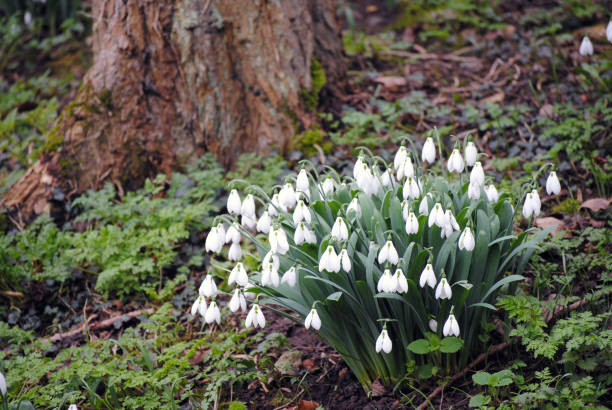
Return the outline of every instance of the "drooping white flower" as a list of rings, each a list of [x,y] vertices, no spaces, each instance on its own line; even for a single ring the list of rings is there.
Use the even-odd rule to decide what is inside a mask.
[[[487,198],[489,202],[497,202],[499,198],[499,195],[497,190],[493,184],[491,184],[484,188]]]
[[[294,241],[296,245],[300,245],[304,243],[306,240],[306,230],[309,228],[306,228],[304,222],[299,222],[295,230],[294,237]]]
[[[209,324],[215,322],[219,325],[221,320],[220,311],[215,301],[212,301],[209,306],[204,317],[206,323]]]
[[[232,312],[235,312],[241,309],[244,311],[248,310],[247,309],[245,296],[244,295],[240,289],[235,289],[234,293],[229,303],[229,307]]]
[[[547,179],[546,184],[546,190],[548,195],[555,194],[553,195],[558,195],[560,192],[561,188],[560,183],[555,171],[551,171]]]
[[[401,203],[402,216],[404,221],[407,221],[409,214],[410,211],[411,213],[410,206],[411,204],[409,203],[407,199],[404,199]]]
[[[228,285],[231,285],[235,283],[240,286],[245,287],[248,282],[248,277],[247,272],[242,262],[238,262],[234,267],[230,273],[228,280]]]
[[[236,189],[232,189],[228,197],[227,204],[227,209],[229,214],[233,215],[237,215],[241,213],[241,200],[239,195]]]
[[[226,231],[225,226],[223,223],[219,223],[217,226],[217,237],[219,241],[223,244],[225,244],[229,242],[229,238],[226,237]]]
[[[194,316],[198,313],[203,317],[205,316],[207,310],[207,306],[205,298],[203,296],[199,295],[194,302],[191,308],[191,315]]]
[[[392,348],[392,342],[390,338],[386,329],[383,329],[380,334],[376,341],[375,348],[375,349],[378,354],[381,350],[388,354],[389,353],[391,352]]]
[[[4,376],[0,371],[0,392],[4,398],[5,397],[7,396],[7,386],[6,381]]]
[[[429,214],[428,221],[428,227],[432,227],[434,224],[441,228],[445,226],[446,220],[444,210],[439,202],[434,205]]]
[[[472,141],[468,141],[468,142],[465,148],[465,161],[468,166],[470,166],[474,165],[477,159],[477,155],[478,155],[476,146],[475,145]]]
[[[413,211],[410,211],[410,213],[406,222],[405,229],[407,234],[414,234],[418,233],[419,227],[419,223],[417,218]]]
[[[395,154],[393,166],[397,173],[403,166],[405,161],[408,156],[408,152],[405,146],[402,145]],[[399,177],[398,175],[398,179],[402,179]]]
[[[226,243],[230,241],[234,243],[238,243],[241,239],[241,235],[237,223],[233,223],[228,229],[226,233]]]
[[[357,184],[363,191],[366,195],[370,196],[376,194],[380,190],[381,186],[380,182],[371,169],[366,166],[363,172],[360,176],[360,179],[357,180]]]
[[[253,304],[251,309],[247,315],[245,323],[246,329],[252,326],[255,328],[259,327],[264,329],[266,321],[261,308],[258,304]]]
[[[322,184],[322,189],[325,196],[329,196],[333,194],[335,188],[334,183],[332,178],[328,176],[324,181]]]
[[[217,292],[217,287],[212,276],[213,275],[207,274],[205,278],[201,284],[199,290],[199,295],[205,297],[210,297],[214,296]]]
[[[531,190],[533,205],[533,212],[534,216],[538,216],[540,212],[541,208],[541,202],[538,191],[535,189]]]
[[[318,314],[316,309],[312,308],[308,315],[306,317],[304,323],[306,329],[308,329],[311,327],[316,330],[319,330],[321,326],[321,321]]]
[[[251,230],[255,229],[257,221],[257,220],[248,216],[244,215],[242,215],[241,218],[241,224],[247,229]]]
[[[420,276],[419,285],[422,289],[426,284],[429,286],[433,289],[435,288],[437,281],[433,268],[432,264],[428,263],[423,270]]]
[[[450,237],[454,230],[459,230],[459,226],[451,210],[450,209],[445,211],[444,216],[444,224],[441,229],[441,237],[444,238]]]
[[[256,295],[252,292],[249,292],[248,289],[255,287],[255,285],[251,283],[248,283],[244,288],[244,296],[248,299],[254,299]]]
[[[208,252],[212,252],[217,253],[221,251],[223,243],[218,236],[218,228],[213,226],[209,232],[206,239],[205,244],[205,250]]]
[[[411,158],[408,154],[403,164],[403,177],[409,178],[410,177],[414,177],[415,173],[414,170],[414,166]],[[401,179],[401,176],[397,178]]]
[[[24,15],[24,23],[27,27],[31,27],[33,24],[33,19],[32,15],[30,11],[26,11]]]
[[[460,228],[451,210],[450,209],[445,212],[445,217],[446,219],[450,224],[454,230],[460,230]]]
[[[351,269],[352,264],[350,258],[346,249],[342,249],[339,254],[339,257],[341,262],[341,266],[344,271],[348,273]]]
[[[268,263],[267,265],[263,265],[262,268],[261,284],[264,286],[269,286],[278,287],[280,284],[280,277],[278,273],[278,268],[272,263]]]
[[[428,137],[426,140],[425,144],[423,146],[421,158],[423,163],[426,162],[433,164],[435,161],[436,154],[435,145],[433,139],[434,138]]]
[[[383,292],[392,293],[396,291],[398,287],[398,279],[393,275],[389,269],[385,269],[379,280],[377,284],[377,292]]]
[[[242,256],[242,252],[240,244],[241,243],[235,242],[230,246],[230,248],[228,252],[228,259],[231,261],[236,261],[240,260]]]
[[[269,233],[271,225],[271,219],[268,211],[264,211],[260,217],[257,223],[257,231],[265,234]]]
[[[305,204],[303,200],[299,200],[293,214],[293,220],[296,225],[300,222],[304,220],[307,224],[311,224],[311,214],[309,208]]]
[[[304,234],[305,234],[305,243],[309,244],[313,244],[317,243],[317,240],[316,235],[313,230],[310,229],[306,227]]]
[[[280,191],[278,197],[280,205],[281,204],[284,206],[285,210],[292,208],[296,204],[297,196],[292,184],[286,183]]]
[[[381,248],[378,255],[378,263],[381,265],[387,262],[391,263],[392,265],[396,265],[399,260],[399,256],[391,240],[388,240]]]
[[[475,240],[471,230],[470,227],[466,227],[462,233],[461,234],[458,241],[458,246],[460,250],[472,251],[474,248],[475,244]]]
[[[76,404],[70,404],[70,405],[67,410],[78,410],[78,408]]]
[[[430,330],[435,333],[437,332],[437,321],[434,319],[430,319],[428,323]]]
[[[473,200],[478,200],[480,197],[481,189],[481,185],[470,182],[468,186],[468,192],[467,190],[468,198],[469,198]]]
[[[285,283],[291,287],[295,286],[297,282],[297,270],[295,266],[292,266],[291,268],[286,271],[283,275],[281,280],[281,284]]]
[[[525,218],[528,218],[533,214],[534,210],[534,205],[531,192],[530,192],[526,194],[525,200],[523,206],[523,214]]]
[[[593,51],[593,46],[589,38],[585,35],[581,43],[579,50],[580,55],[584,56],[588,56],[593,55],[594,49]]]
[[[252,219],[256,219],[255,209],[256,211],[255,205],[254,198],[252,194],[248,194],[241,204],[241,210],[240,212],[242,216],[248,217]]]
[[[361,217],[362,213],[361,212],[361,208],[359,203],[358,198],[353,198],[348,207],[347,208],[347,215],[348,215],[350,211],[354,211],[356,213],[357,217]]]
[[[269,241],[271,249],[274,253],[283,254],[283,255],[287,253],[289,249],[289,245],[287,239],[285,231],[281,227],[270,231],[269,236]]]
[[[418,198],[421,194],[421,192],[420,187],[418,181],[414,178],[409,176],[404,185],[403,190],[403,195],[404,199],[405,199],[409,198],[414,199]]]
[[[276,270],[278,270],[280,266],[280,263],[279,258],[271,249],[264,257],[262,261],[262,266],[265,266],[271,263],[273,264]]]
[[[331,231],[331,237],[337,241],[344,241],[348,240],[348,228],[345,222],[342,217],[337,217]]]
[[[459,337],[460,333],[460,330],[459,325],[454,315],[454,314],[451,313],[448,318],[444,325],[443,330],[443,335],[446,337],[450,336],[454,336]]]
[[[279,195],[278,193],[275,193],[272,198],[271,202],[268,206],[267,210],[269,214],[271,217],[275,217],[279,215],[278,212],[279,209],[285,212],[287,211],[287,208],[280,202]]]
[[[458,149],[454,149],[451,154],[448,160],[447,164],[447,168],[449,172],[455,172],[460,173],[464,170],[465,164],[463,159],[460,154]]]
[[[299,192],[308,193],[309,195],[309,182],[307,172],[304,168],[302,168],[299,173],[296,180],[296,190]]]
[[[440,281],[436,289],[435,294],[435,298],[438,299],[448,299],[450,300],[452,296],[452,291],[450,286],[446,278],[444,276]]]
[[[382,185],[386,187],[390,186],[395,182],[394,179],[392,172],[388,169],[387,169],[382,173],[381,178]]]
[[[404,293],[408,292],[408,283],[406,278],[402,270],[403,269],[397,268],[394,274],[394,278],[397,284],[396,291],[396,292],[400,293]]]
[[[330,272],[336,272],[336,273],[340,271],[341,263],[340,259],[336,253],[332,245],[330,245],[321,256],[319,263],[319,271],[322,272],[326,270]]]
[[[470,183],[473,184],[477,185],[480,187],[484,186],[485,175],[480,161],[475,161],[474,166],[471,171],[470,176]]]
[[[606,36],[608,40],[608,41],[612,43],[612,19],[607,26],[606,31]]]
[[[353,170],[353,176],[355,180],[358,180],[361,176],[362,172],[364,171],[364,167],[365,165],[362,160],[361,156],[360,155],[355,163]]]
[[[419,208],[419,215],[427,215],[429,212],[429,208],[428,197],[431,197],[431,194],[429,193],[426,195],[424,195],[420,203]]]

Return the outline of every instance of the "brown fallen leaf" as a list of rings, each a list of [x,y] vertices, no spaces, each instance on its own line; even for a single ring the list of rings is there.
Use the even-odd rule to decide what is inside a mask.
[[[315,365],[314,361],[311,359],[306,359],[302,361],[302,366],[308,370],[308,371],[312,371],[314,369]]]
[[[540,116],[544,116],[552,120],[555,116],[554,109],[552,105],[550,104],[545,104],[540,108],[539,113]]]
[[[545,217],[541,218],[537,218],[535,221],[536,226],[543,228],[547,228],[553,226],[557,227],[552,231],[552,235],[556,235],[562,230],[566,229],[566,224],[561,220],[554,217]]]
[[[596,212],[602,210],[607,209],[612,201],[611,199],[601,198],[592,198],[585,201],[581,204],[581,208],[586,208],[591,210],[592,211]]]
[[[386,394],[386,390],[384,386],[380,383],[379,379],[376,379],[372,384],[372,388],[371,393],[372,397],[378,397],[382,396]]]
[[[319,403],[314,401],[300,400],[297,407],[297,410],[315,410],[318,406],[319,408]]]
[[[386,88],[390,89],[394,89],[398,87],[404,86],[408,83],[404,77],[396,76],[378,76],[374,81],[381,84]]]
[[[485,104],[488,102],[495,103],[499,103],[504,101],[505,97],[505,95],[503,91],[499,91],[499,92],[488,97],[484,98],[480,101],[481,104]]]

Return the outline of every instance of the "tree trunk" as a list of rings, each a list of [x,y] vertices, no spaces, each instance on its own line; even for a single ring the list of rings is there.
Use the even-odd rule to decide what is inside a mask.
[[[328,82],[337,81],[345,71],[333,0],[94,0],[92,5],[94,62],[85,77],[77,98],[65,108],[48,138],[47,152],[7,194],[1,204],[6,208],[17,208],[25,219],[49,209],[49,201],[57,188],[70,195],[101,186],[107,180],[113,181],[120,189],[137,187],[147,177],[160,172],[168,172],[196,158],[206,151],[211,151],[227,166],[242,152],[251,151],[265,154],[275,150],[282,152],[298,129],[310,125],[312,117],[305,100],[319,91],[312,81],[311,68],[322,66]]]

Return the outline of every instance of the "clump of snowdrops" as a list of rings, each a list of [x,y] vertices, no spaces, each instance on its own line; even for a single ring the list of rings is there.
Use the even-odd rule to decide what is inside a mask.
[[[262,327],[266,325],[265,310],[270,309],[288,316],[316,333],[336,349],[367,391],[375,379],[388,386],[402,379],[410,361],[447,375],[466,365],[469,359],[487,349],[478,337],[499,293],[513,291],[532,252],[548,232],[531,228],[519,234],[514,231],[515,207],[509,193],[500,193],[485,174],[475,144],[469,140],[462,149],[456,144],[439,175],[433,171],[436,157],[443,162],[432,138],[428,138],[419,152],[401,145],[391,165],[379,158],[362,154],[355,162],[352,177],[341,178],[332,171],[322,176],[305,167],[270,194],[250,185],[241,196],[237,190],[231,190],[227,204],[228,215],[218,217],[206,240],[206,251],[224,255],[233,264],[226,283],[235,287],[228,305],[231,311],[248,311],[245,327]],[[192,306],[192,315],[200,314],[207,323],[220,322],[221,315],[216,297],[218,290],[212,275],[208,273],[200,288],[200,295]],[[533,181],[522,188],[526,197],[521,213],[530,221],[541,212],[539,192],[535,175]],[[261,264],[258,272],[247,272],[241,242],[251,241],[259,254],[253,255]],[[561,191],[558,179],[552,171],[545,186],[549,194]]]

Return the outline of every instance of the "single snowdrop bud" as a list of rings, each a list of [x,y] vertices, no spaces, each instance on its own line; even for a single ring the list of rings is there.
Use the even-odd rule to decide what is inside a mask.
[[[289,251],[289,246],[286,235],[283,229],[279,227],[279,228],[275,230],[271,230],[269,236],[269,241],[271,249],[274,253],[285,254]]]
[[[215,301],[212,301],[209,306],[204,317],[205,321],[208,324],[212,324],[214,321],[218,324],[220,324],[221,319],[220,315],[220,311]]]
[[[343,270],[347,273],[350,272],[351,268],[351,262],[348,253],[346,249],[342,249],[339,254],[339,257],[341,262],[341,266]]]
[[[471,227],[466,227],[462,233],[461,234],[458,241],[458,246],[460,250],[472,251],[474,248],[475,244],[475,240],[470,228]]]
[[[210,297],[214,296],[217,292],[217,287],[212,276],[213,275],[207,274],[201,285],[199,289],[199,295],[205,297]]]
[[[232,215],[236,214],[236,215],[241,213],[241,200],[239,195],[236,189],[232,189],[228,197],[227,204],[227,208],[228,212]]]
[[[255,229],[257,221],[255,219],[245,215],[242,215],[241,218],[241,225],[243,226],[247,229],[251,230]]]
[[[242,255],[242,251],[240,245],[241,244],[237,242],[233,242],[228,252],[228,259],[231,261],[237,261],[241,259]]]
[[[235,283],[240,286],[245,286],[248,282],[248,276],[245,268],[242,262],[238,262],[234,267],[230,273],[228,280],[228,285],[231,285]]]
[[[435,146],[433,139],[434,138],[428,137],[426,140],[425,144],[423,146],[421,158],[423,163],[427,162],[431,164],[435,162],[436,153]]]
[[[470,183],[472,183],[479,186],[484,186],[485,175],[480,161],[476,161],[472,170],[470,174]]]
[[[499,198],[499,195],[497,190],[493,184],[491,184],[484,188],[487,198],[489,202],[497,202]]]
[[[546,190],[548,195],[555,194],[553,195],[558,195],[560,192],[561,188],[560,183],[555,171],[551,171],[547,179],[546,184]]]
[[[293,220],[295,225],[304,220],[307,224],[311,224],[311,214],[309,210],[308,206],[306,206],[303,200],[299,200],[293,214]]]
[[[395,154],[393,166],[397,173],[401,168],[403,173],[403,166],[405,161],[408,156],[408,152],[405,146],[402,145]],[[402,178],[398,176],[398,180]]]
[[[459,325],[454,315],[454,314],[451,313],[448,318],[443,327],[443,335],[446,337],[450,336],[454,336],[459,337],[460,333]]]
[[[536,218],[539,214],[541,209],[541,203],[538,191],[534,188],[531,192],[532,196],[533,213]]]
[[[279,202],[284,206],[285,210],[292,208],[296,204],[297,198],[296,193],[293,187],[290,183],[286,183],[283,187],[279,193]]]
[[[473,200],[478,200],[480,197],[481,189],[481,185],[470,182],[468,186],[468,192],[467,190],[468,198],[469,198]]]
[[[428,323],[430,330],[435,333],[437,332],[437,321],[434,319],[430,319]]]
[[[207,305],[204,297],[200,295],[196,299],[191,308],[191,315],[194,316],[198,313],[203,317],[205,316],[207,309]]]
[[[431,210],[429,214],[428,221],[428,227],[432,227],[434,224],[441,228],[445,226],[446,220],[445,214],[440,203],[438,201]]]
[[[225,226],[223,223],[219,223],[216,227],[217,227],[217,237],[219,241],[223,244],[225,244],[229,242],[229,238],[226,238],[226,231]]]
[[[580,55],[584,56],[588,56],[593,55],[594,49],[593,51],[593,46],[590,40],[587,35],[585,35],[581,43],[579,50]]]
[[[328,176],[324,181],[322,185],[322,189],[324,194],[326,197],[332,195],[334,191],[334,183],[332,178]]]
[[[247,315],[245,323],[246,328],[250,328],[252,326],[255,328],[259,327],[264,329],[266,321],[261,308],[258,304],[253,304],[251,309]]]
[[[415,173],[414,170],[414,166],[411,158],[410,155],[407,155],[405,160],[403,164],[403,177],[409,178],[410,177],[414,177]]]
[[[400,268],[397,268],[393,276],[397,284],[396,292],[400,293],[404,293],[408,292],[408,283],[406,278],[403,272]]]
[[[278,270],[280,266],[280,263],[279,258],[271,249],[264,257],[262,262],[262,266],[265,266],[271,263],[273,264],[276,270]]]
[[[407,199],[404,199],[401,203],[402,216],[405,222],[406,221],[407,221],[410,211],[410,204]]]
[[[448,299],[450,300],[452,296],[452,291],[450,286],[446,278],[444,276],[440,281],[436,289],[435,294],[435,298],[438,299]]]
[[[433,289],[435,288],[437,281],[433,268],[432,264],[428,263],[423,270],[420,276],[419,285],[422,289],[426,284],[429,286]]]
[[[296,180],[296,190],[300,192],[305,192],[303,193],[309,192],[309,182],[307,172],[304,168],[302,168],[299,173]]]
[[[306,230],[305,226],[303,222],[300,222],[297,226],[294,235],[294,241],[296,245],[300,245],[304,243],[306,239]]]
[[[239,289],[235,289],[234,293],[229,303],[229,307],[232,312],[235,312],[241,309],[246,312],[246,300],[241,290]]]
[[[242,216],[244,216],[248,217],[254,220],[256,216],[255,211],[256,210],[255,205],[254,198],[252,194],[248,194],[241,204],[241,210],[240,212]]]
[[[417,218],[415,214],[411,211],[406,222],[405,229],[407,234],[414,234],[418,233],[419,227],[419,223]]]
[[[392,342],[390,338],[386,329],[385,327],[381,332],[379,336],[376,341],[375,348],[375,349],[378,354],[381,350],[388,354],[389,353],[391,352],[392,348]]]
[[[383,186],[387,187],[391,186],[394,181],[394,179],[393,175],[390,171],[389,169],[386,169],[381,176],[381,181]]]
[[[468,166],[472,166],[476,163],[478,152],[477,154],[477,149],[473,141],[468,141],[468,142],[465,148],[465,161]]]
[[[280,278],[278,272],[278,268],[272,263],[268,263],[267,265],[263,265],[262,271],[261,282],[262,286],[269,286],[278,287],[280,284]]]
[[[237,223],[233,223],[228,229],[226,233],[226,242],[230,241],[234,243],[239,243],[241,239],[241,235]]]
[[[448,222],[450,222],[450,224],[454,230],[460,230],[460,228],[451,210],[447,210],[445,213],[445,217]]]
[[[326,270],[330,272],[339,272],[341,265],[340,259],[331,245],[327,247],[324,253],[323,253],[319,262],[319,271],[322,272]]]
[[[265,234],[269,233],[271,225],[271,219],[268,211],[264,211],[260,217],[257,223],[257,231]]]
[[[455,172],[460,173],[464,170],[465,164],[463,159],[460,154],[458,149],[454,149],[451,154],[448,160],[447,164],[447,168],[449,172]]]
[[[7,395],[7,386],[6,381],[4,376],[0,371],[0,392],[3,397],[6,397]]]
[[[526,197],[523,206],[523,214],[525,218],[528,218],[533,214],[534,210],[534,205],[532,197],[532,195],[530,192],[526,194]]]
[[[209,232],[206,239],[205,244],[205,251],[210,252],[217,253],[221,251],[224,242],[220,240],[218,236],[218,228],[213,226]]]
[[[306,317],[304,323],[305,328],[308,329],[311,327],[316,330],[319,330],[321,326],[321,321],[318,314],[316,309],[312,308],[310,312]]]
[[[384,273],[381,276],[377,284],[377,292],[383,292],[392,293],[396,291],[398,287],[398,279],[393,275],[389,269],[385,269]]]
[[[332,228],[331,235],[332,238],[337,241],[344,241],[348,240],[348,228],[345,222],[342,217],[338,217],[335,222]]]
[[[414,178],[409,176],[403,188],[403,195],[404,199],[411,198],[411,199],[415,199],[419,197],[421,195],[420,188],[418,181]]]
[[[360,179],[361,175],[364,170],[364,168],[365,164],[363,163],[362,158],[360,155],[355,163],[353,170],[353,176],[355,180],[356,180]]]
[[[609,42],[612,43],[612,19],[608,24],[606,30],[606,36]]]
[[[428,197],[431,197],[431,194],[429,193],[426,195],[424,195],[420,203],[419,208],[419,215],[427,215],[429,212],[429,208]]]
[[[297,270],[295,266],[292,266],[291,268],[286,271],[283,275],[281,280],[281,284],[286,284],[291,287],[295,286],[297,282]]]
[[[399,262],[399,256],[391,240],[388,240],[381,248],[378,255],[378,262],[381,266],[386,262],[392,263],[390,264],[395,265]]]
[[[347,215],[348,215],[350,211],[354,211],[356,213],[357,217],[361,217],[362,213],[361,212],[361,208],[359,203],[358,198],[353,198],[349,205],[347,209]]]

